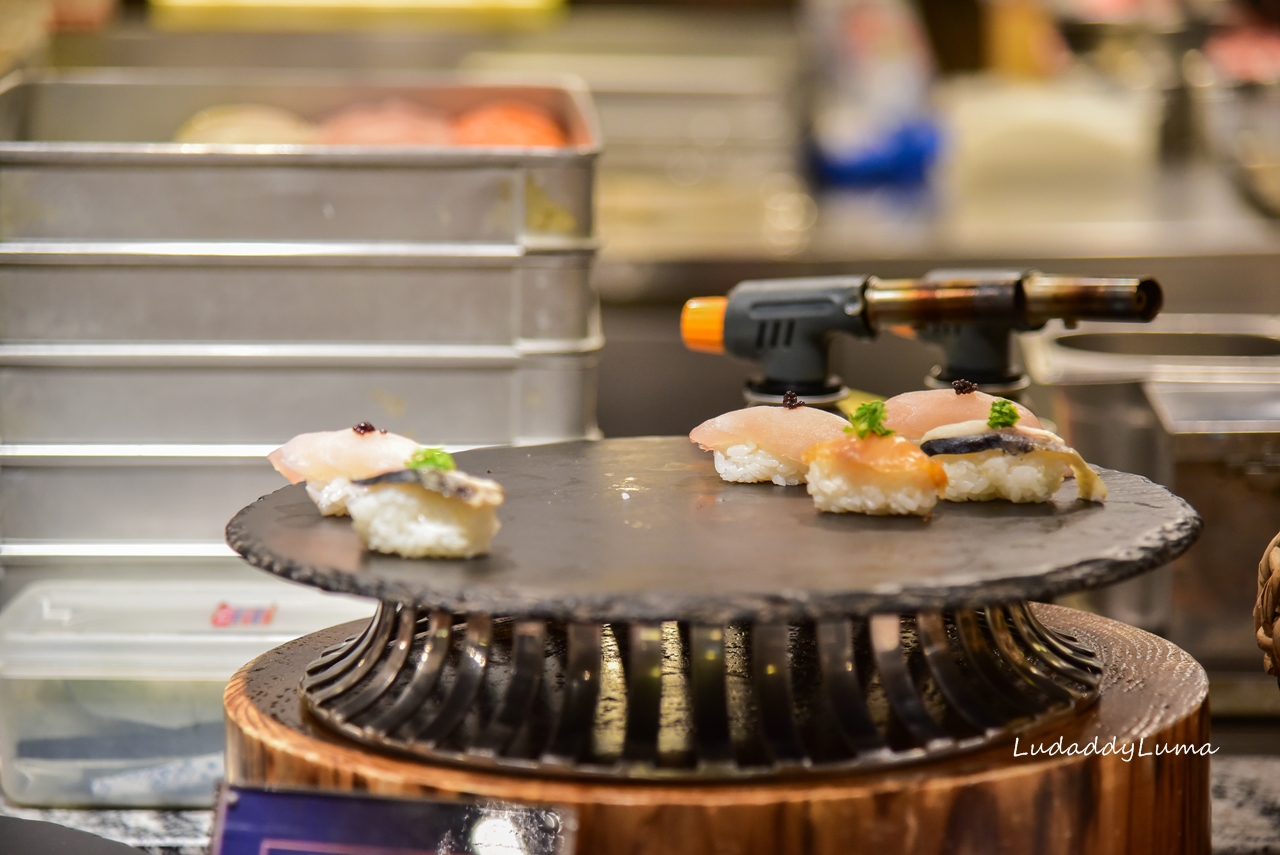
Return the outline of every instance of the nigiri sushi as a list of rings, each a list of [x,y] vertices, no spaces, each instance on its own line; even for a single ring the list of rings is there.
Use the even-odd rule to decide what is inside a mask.
[[[938,501],[939,493],[947,484],[947,475],[939,464],[933,461],[913,443],[883,426],[884,402],[869,402],[858,407],[851,419],[850,433],[818,443],[803,454],[803,461],[808,465],[807,488],[819,510],[829,512],[855,512],[876,515],[928,514]]]
[[[885,426],[907,439],[918,441],[929,431],[945,425],[987,418],[993,402],[1000,399],[977,390],[977,385],[960,379],[954,382],[951,390],[945,389],[917,391],[900,394],[885,401]],[[1041,424],[1033,413],[1020,405],[1015,404],[1022,424],[1027,427],[1039,428]]]
[[[1003,399],[996,399],[990,406],[988,417],[945,425],[929,431],[923,436],[920,449],[942,465],[948,477],[942,498],[951,501],[985,501],[1000,498],[1019,503],[1048,501],[1061,486],[1068,468],[1075,474],[1079,499],[1102,503],[1107,497],[1107,487],[1076,451],[1055,434],[1041,428],[1022,426],[1019,407]]]
[[[786,393],[782,407],[758,406],[732,411],[702,423],[689,434],[690,440],[704,449],[713,451],[716,470],[725,481],[746,483],[769,482],[782,486],[794,486],[805,482],[807,465],[800,459],[807,449],[819,442],[841,436],[849,422],[835,414],[803,405],[794,393]]]
[[[352,488],[352,481],[403,468],[420,446],[411,439],[376,428],[368,422],[362,422],[349,429],[300,434],[267,456],[275,469],[293,483],[306,481],[306,490],[323,515],[341,515],[347,513],[347,497],[360,490]]]
[[[498,482],[457,471],[451,457],[437,449],[424,449],[409,460],[409,467],[352,482],[359,491],[348,498],[347,505],[355,528],[369,549],[409,557],[468,558],[486,554],[500,526],[495,509],[504,501],[504,493]]]

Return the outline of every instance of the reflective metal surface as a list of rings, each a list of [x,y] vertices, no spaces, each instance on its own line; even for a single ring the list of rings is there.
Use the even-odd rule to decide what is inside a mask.
[[[6,444],[6,465],[22,466],[24,457],[53,465],[56,458],[114,458],[117,466],[128,456],[210,457],[249,456],[244,446],[276,447],[298,433],[321,429],[340,429],[364,420],[429,444],[478,445],[555,441],[595,436],[595,352],[521,355],[512,348],[379,347],[287,346],[119,348],[107,359],[98,348],[58,347],[28,349],[0,344],[0,425]],[[258,459],[260,485],[271,471]],[[133,448],[132,455],[113,454],[115,445]],[[216,531],[224,517],[210,520]],[[168,456],[160,446],[177,446]]]
[[[4,240],[117,241],[358,241],[519,243],[546,235],[580,242],[593,234],[592,187],[594,160],[601,146],[597,121],[586,89],[568,76],[539,86],[492,76],[373,75],[358,79],[319,72],[116,70],[89,72],[35,72],[7,77],[0,87],[0,235]],[[169,142],[177,128],[196,112],[221,103],[256,103],[282,107],[313,119],[355,103],[401,98],[452,113],[486,100],[515,99],[548,109],[564,124],[572,145],[561,149],[521,150],[446,148],[185,145]]]
[[[592,193],[601,137],[589,94],[579,81],[558,76],[533,84],[498,75],[385,72],[186,70],[168,69],[21,72],[0,80],[0,366],[0,517],[0,564],[33,557],[74,570],[155,557],[178,569],[216,553],[227,514],[279,484],[261,456],[294,434],[368,421],[431,444],[469,445],[543,442],[597,436],[594,413],[600,329],[598,303],[587,277],[596,248]],[[343,107],[393,98],[456,113],[490,99],[516,98],[557,115],[571,142],[561,149],[182,145],[169,140],[191,115],[216,104],[260,102],[319,119]],[[328,61],[344,49],[405,47],[405,40],[389,35],[345,42],[338,38],[233,39],[241,51],[266,50],[316,49]],[[490,42],[462,37],[448,43],[408,39],[411,45],[461,50]],[[176,52],[219,51],[219,39],[192,36]],[[152,48],[173,49],[164,38],[146,38]]]
[[[182,244],[78,243],[71,245],[0,241],[0,341],[28,344],[218,342],[252,344],[424,344],[517,349],[520,353],[567,352],[600,346],[598,306],[587,280],[594,250],[537,251],[515,244],[270,244],[190,242]]]

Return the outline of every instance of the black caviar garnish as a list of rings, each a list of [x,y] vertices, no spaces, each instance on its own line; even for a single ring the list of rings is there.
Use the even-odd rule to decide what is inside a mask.
[[[978,390],[978,385],[968,380],[961,379],[952,382],[951,385],[957,395],[961,395],[970,394]]]
[[[804,403],[794,391],[787,391],[782,397],[782,403],[783,407],[789,410],[795,409],[804,406]]]
[[[358,434],[363,435],[374,432],[379,430],[371,423],[366,421],[363,421],[353,426],[352,430]],[[386,431],[382,429],[381,433],[386,433]]]

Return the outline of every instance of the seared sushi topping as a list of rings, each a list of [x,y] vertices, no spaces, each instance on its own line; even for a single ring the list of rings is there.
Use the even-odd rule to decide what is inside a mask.
[[[966,395],[977,391],[979,387],[975,382],[962,379],[951,382],[951,385],[957,395]]]
[[[782,406],[788,410],[792,410],[804,406],[804,403],[794,391],[787,391],[782,398]]]
[[[855,434],[860,438],[865,438],[869,435],[887,436],[894,432],[883,425],[885,415],[885,405],[883,401],[872,401],[860,404],[850,418],[851,424],[844,432]]]
[[[1006,399],[998,399],[992,402],[987,423],[990,428],[994,429],[1009,428],[1016,425],[1020,417],[1014,404]]]
[[[363,421],[353,426],[352,430],[356,433],[361,436],[372,433],[377,432],[384,434],[388,433],[385,429],[379,430],[372,423],[365,421]]]
[[[457,468],[452,456],[440,448],[423,447],[414,452],[406,463],[407,469],[434,469],[442,471],[451,471]]]

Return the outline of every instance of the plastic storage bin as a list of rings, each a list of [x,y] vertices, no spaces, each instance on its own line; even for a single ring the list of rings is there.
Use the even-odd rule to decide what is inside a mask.
[[[239,667],[270,649],[308,632],[372,615],[373,602],[328,594],[269,579],[230,582],[189,579],[176,580],[40,581],[22,590],[0,614],[0,783],[7,798],[20,804],[47,806],[107,806],[198,807],[211,805],[215,782],[222,776],[224,738],[222,696],[225,683]]]

